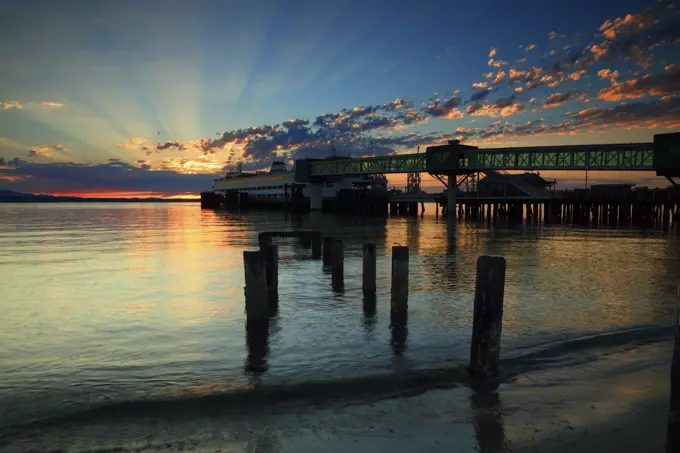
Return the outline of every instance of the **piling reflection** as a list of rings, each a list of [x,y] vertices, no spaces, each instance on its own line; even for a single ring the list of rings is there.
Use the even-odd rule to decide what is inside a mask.
[[[406,351],[408,335],[408,313],[399,313],[391,312],[391,319],[390,327],[391,335],[391,344],[393,355],[397,357],[403,356]]]
[[[498,453],[504,451],[504,447],[506,443],[506,437],[502,419],[502,407],[500,398],[497,391],[498,383],[481,383],[473,385],[472,390],[473,392],[470,398],[471,409],[473,414],[473,424],[479,451],[482,453]]]
[[[375,334],[376,314],[377,310],[376,297],[376,293],[373,291],[363,291],[363,323],[367,339],[372,339]]]
[[[267,323],[252,323],[246,324],[246,338],[247,354],[245,366],[245,374],[252,376],[261,376],[268,370],[267,362],[267,358],[269,350],[269,341],[271,324],[276,321],[271,320]]]

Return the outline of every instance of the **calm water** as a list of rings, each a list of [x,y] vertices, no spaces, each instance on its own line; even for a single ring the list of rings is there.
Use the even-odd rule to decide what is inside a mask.
[[[671,323],[677,298],[676,289],[680,274],[679,243],[675,236],[659,231],[588,229],[534,226],[513,227],[458,223],[455,243],[447,243],[447,224],[429,215],[416,219],[363,220],[320,215],[296,217],[276,212],[243,215],[202,211],[197,204],[0,204],[0,425],[15,424],[117,403],[220,395],[257,386],[283,388],[312,381],[351,382],[356,379],[465,364],[471,328],[475,260],[481,254],[504,255],[508,261],[502,355],[512,358],[550,345],[557,355],[569,341],[587,336],[611,341],[612,331],[628,342],[631,336],[654,335]],[[267,352],[262,344],[248,348],[244,325],[243,250],[256,248],[258,232],[298,228],[320,229],[326,234],[345,239],[345,292],[333,292],[330,277],[319,261],[310,260],[311,251],[294,240],[280,241],[280,311],[271,324]],[[393,244],[411,247],[409,316],[407,329],[391,329],[389,315],[390,251]],[[378,244],[378,285],[376,314],[364,313],[361,286],[361,246],[365,241]]]

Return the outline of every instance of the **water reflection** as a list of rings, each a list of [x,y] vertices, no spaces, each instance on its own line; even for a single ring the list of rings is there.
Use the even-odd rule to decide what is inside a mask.
[[[363,322],[367,340],[368,339],[373,339],[375,332],[375,326],[377,321],[376,316],[377,309],[376,298],[376,293],[373,291],[363,291]]]
[[[391,312],[391,317],[390,327],[391,335],[391,345],[393,354],[395,357],[399,357],[403,356],[407,348],[408,330],[408,312],[400,313]]]
[[[53,403],[35,399],[30,384],[37,375],[48,374],[63,383],[73,401],[88,401],[100,392],[95,382],[108,381],[112,392],[125,399],[142,392],[161,392],[167,381],[190,385],[204,381],[217,367],[226,379],[242,382],[244,377],[276,372],[282,378],[334,373],[333,362],[373,373],[377,344],[389,345],[396,356],[420,347],[408,360],[422,367],[436,366],[440,358],[433,352],[457,344],[458,334],[468,338],[476,259],[481,254],[504,255],[508,262],[503,335],[509,348],[551,340],[546,336],[619,329],[640,324],[668,322],[675,310],[677,278],[680,273],[680,241],[657,230],[574,228],[557,225],[512,225],[503,219],[487,227],[483,224],[439,217],[375,219],[259,212],[233,213],[202,210],[196,205],[164,204],[92,204],[80,205],[0,206],[0,273],[3,277],[0,304],[0,342],[1,406],[27,407]],[[276,368],[268,354],[272,331],[244,333],[243,250],[256,248],[258,232],[289,229],[312,229],[343,240],[347,246],[345,265],[346,286],[334,285],[296,241],[282,241],[279,289],[282,334],[276,337]],[[389,300],[391,246],[398,244],[411,246],[410,270],[411,326],[393,319],[388,331],[389,306],[365,297],[362,321],[357,319],[359,307],[346,302],[361,299],[361,244],[368,242],[377,244],[378,300]],[[121,379],[120,365],[133,362],[140,378]],[[38,383],[34,390],[50,394],[49,384]],[[188,371],[177,377],[178,366]]]
[[[477,383],[472,386],[473,393],[470,398],[470,402],[473,415],[473,424],[480,453],[498,453],[504,451],[506,440],[505,430],[503,425],[502,416],[503,411],[500,398],[497,391],[498,383]]]
[[[257,377],[266,373],[268,368],[267,362],[267,358],[269,351],[270,335],[272,330],[276,328],[277,318],[271,318],[268,323],[260,324],[250,323],[246,323],[246,337],[247,355],[244,370],[247,375]]]

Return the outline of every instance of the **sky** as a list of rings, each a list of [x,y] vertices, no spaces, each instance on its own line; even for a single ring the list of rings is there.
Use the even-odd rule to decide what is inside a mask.
[[[240,161],[246,169],[266,169],[273,160],[328,156],[332,147],[338,154],[356,156],[411,152],[455,138],[480,147],[632,142],[650,142],[655,134],[680,131],[680,7],[669,2],[631,0],[550,2],[540,1],[435,1],[401,2],[374,0],[332,2],[265,0],[243,2],[202,0],[161,0],[56,2],[49,0],[0,0],[0,188],[25,192],[97,196],[182,196],[209,190],[215,177]],[[615,180],[665,186],[653,173],[591,174],[590,181]],[[583,173],[555,173],[559,188],[583,184]],[[391,184],[404,184],[404,175],[390,177]],[[437,183],[426,178],[424,184],[438,190]]]

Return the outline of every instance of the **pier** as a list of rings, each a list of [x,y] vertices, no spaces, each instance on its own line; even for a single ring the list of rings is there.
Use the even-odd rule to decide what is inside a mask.
[[[434,202],[437,215],[474,220],[504,219],[517,222],[523,221],[591,225],[628,225],[641,226],[670,225],[679,215],[680,201],[675,180],[680,176],[680,133],[655,135],[652,143],[610,144],[501,148],[482,149],[452,141],[448,144],[428,147],[424,153],[391,155],[382,157],[318,159],[302,159],[295,162],[295,183],[286,193],[283,208],[299,212],[309,209],[358,216],[416,215],[423,212],[426,202]],[[673,185],[666,189],[656,189],[595,185],[585,189],[555,190],[556,181],[545,181],[536,172],[541,170],[596,171],[653,171],[669,180]],[[338,192],[335,200],[322,199],[320,187],[338,176],[363,175],[376,177],[406,172],[409,180],[409,192],[384,192],[362,187]],[[229,208],[247,209],[251,203],[239,193],[229,195],[227,200],[211,192],[202,193],[202,207],[212,209],[222,206]],[[442,182],[443,192],[429,194],[419,190],[420,173],[427,173]],[[308,203],[301,198],[303,186],[311,189]]]

